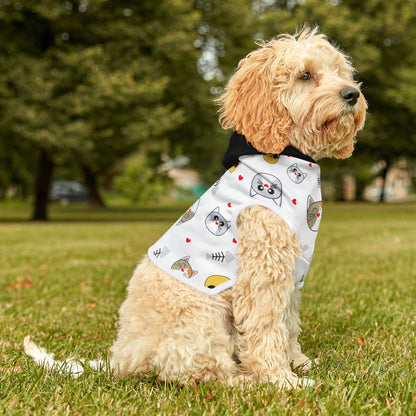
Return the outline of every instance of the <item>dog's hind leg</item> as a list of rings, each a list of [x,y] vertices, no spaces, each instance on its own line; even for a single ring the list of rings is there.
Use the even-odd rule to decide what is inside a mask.
[[[164,380],[177,380],[182,383],[190,381],[198,381],[202,382],[217,381],[226,384],[234,384],[234,379],[238,372],[238,367],[233,358],[233,348],[230,331],[222,313],[217,307],[210,305],[213,299],[205,299],[209,301],[201,307],[201,303],[193,308],[194,317],[179,317],[176,328],[165,338],[161,340],[153,358],[153,364],[158,370],[160,378]]]
[[[252,378],[256,378],[261,382],[274,382],[283,387],[297,387],[312,384],[310,380],[300,379],[291,371],[290,364],[289,330],[285,317],[295,288],[292,272],[296,260],[300,254],[300,246],[294,233],[282,219],[264,207],[255,206],[244,209],[240,214],[238,223],[239,233],[239,242],[238,253],[240,265],[240,272],[233,290],[233,310],[235,322],[238,357],[242,366]]]
[[[185,382],[190,380],[205,381],[216,379],[224,383],[229,382],[237,371],[237,365],[233,359],[233,344],[231,338],[231,303],[229,297],[230,290],[215,296],[208,296],[187,286],[161,271],[146,257],[136,270],[128,288],[128,295],[120,310],[120,316],[118,337],[111,349],[111,368],[121,376],[129,374],[139,375],[155,370],[162,380]]]

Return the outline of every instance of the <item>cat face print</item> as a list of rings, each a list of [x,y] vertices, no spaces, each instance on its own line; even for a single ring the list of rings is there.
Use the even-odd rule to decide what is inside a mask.
[[[191,220],[195,215],[199,206],[199,204],[200,200],[198,199],[191,208],[190,208],[183,214],[179,220],[178,219],[177,225],[179,225]]]
[[[208,214],[205,220],[205,224],[208,230],[213,234],[217,236],[221,236],[229,229],[231,225],[230,221],[227,221],[224,217],[219,211],[219,206],[212,211]]]
[[[308,227],[313,231],[318,231],[319,226],[322,213],[322,201],[317,201],[315,202],[309,194],[308,199],[307,220]]]
[[[297,163],[295,163],[288,167],[287,172],[288,175],[290,179],[294,182],[298,184],[302,183],[305,178],[307,175],[308,174],[304,173],[298,168]]]
[[[265,173],[255,174],[251,184],[250,196],[260,195],[266,198],[271,199],[279,206],[281,207],[282,185],[279,179],[273,175]]]

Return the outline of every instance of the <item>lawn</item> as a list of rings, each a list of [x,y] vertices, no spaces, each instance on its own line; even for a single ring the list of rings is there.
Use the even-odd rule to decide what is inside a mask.
[[[300,340],[308,356],[320,357],[320,364],[308,374],[317,381],[314,387],[298,391],[284,392],[271,385],[259,385],[250,389],[228,388],[210,384],[184,387],[140,378],[114,379],[110,373],[88,370],[77,380],[61,374],[51,374],[35,366],[22,350],[23,336],[30,334],[38,344],[56,353],[57,360],[73,354],[90,359],[105,355],[116,335],[117,310],[124,298],[126,286],[133,269],[150,244],[182,213],[184,206],[148,207],[144,209],[116,209],[94,215],[82,207],[54,208],[51,216],[55,221],[48,223],[31,223],[23,221],[27,213],[24,209],[0,208],[0,232],[0,413],[14,415],[128,415],[132,414],[223,415],[271,414],[280,415],[416,415],[416,307],[416,205],[326,204],[313,262],[304,288],[301,314],[304,331]]]

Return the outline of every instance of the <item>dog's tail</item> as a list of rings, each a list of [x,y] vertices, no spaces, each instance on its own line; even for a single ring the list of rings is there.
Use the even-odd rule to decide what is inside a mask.
[[[45,349],[38,346],[32,341],[31,336],[25,336],[23,343],[25,353],[32,358],[36,364],[44,367],[52,371],[55,371],[61,373],[69,373],[72,377],[77,378],[83,373],[86,366],[99,371],[105,371],[107,367],[106,362],[102,360],[96,360],[86,361],[82,359],[69,358],[63,361],[58,361],[54,359],[54,353],[48,353]]]

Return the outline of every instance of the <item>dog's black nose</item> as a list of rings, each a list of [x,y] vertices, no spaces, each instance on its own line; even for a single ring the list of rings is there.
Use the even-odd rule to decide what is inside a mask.
[[[360,91],[355,88],[351,87],[345,87],[345,88],[341,90],[340,94],[343,100],[347,102],[349,105],[354,106],[357,102],[360,95]]]

